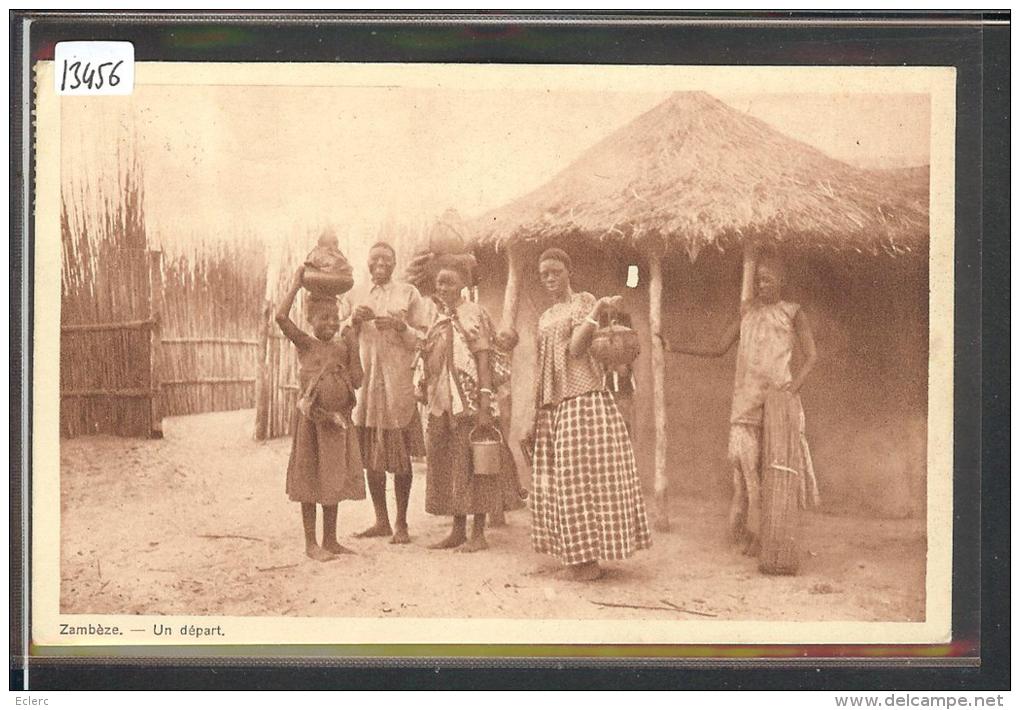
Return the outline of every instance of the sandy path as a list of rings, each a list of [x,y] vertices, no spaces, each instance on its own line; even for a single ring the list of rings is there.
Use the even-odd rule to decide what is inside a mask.
[[[722,540],[726,505],[719,501],[677,500],[672,533],[656,535],[653,548],[626,562],[610,564],[605,580],[583,586],[554,578],[555,561],[530,552],[528,511],[510,514],[508,527],[489,531],[491,550],[473,555],[425,550],[424,545],[444,535],[449,522],[423,513],[424,476],[415,476],[410,519],[413,545],[392,547],[383,540],[352,540],[351,534],[372,522],[371,505],[366,501],[342,503],[340,510],[341,539],[360,554],[328,563],[315,563],[303,557],[299,509],[282,491],[290,440],[256,443],[251,438],[251,410],[166,419],[164,440],[146,441],[90,436],[61,443],[61,609],[68,613],[100,613],[337,616],[391,616],[616,619],[920,620],[923,616],[925,543],[923,520],[881,521],[808,514],[804,538],[809,553],[800,576],[769,578]],[[662,599],[712,617],[674,612],[599,607],[593,601],[662,607]]]

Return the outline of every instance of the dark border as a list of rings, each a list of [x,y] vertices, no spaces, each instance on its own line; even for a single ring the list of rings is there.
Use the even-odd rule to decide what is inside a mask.
[[[32,211],[31,204],[25,206],[23,198],[26,181],[31,179],[25,172],[33,167],[23,161],[24,144],[22,115],[27,88],[22,83],[24,37],[15,14],[10,15],[10,69],[9,254],[9,349],[11,372],[9,380],[9,445],[11,473],[9,483],[10,598],[9,619],[11,660],[24,653],[26,633],[24,615],[28,602],[23,593],[28,567],[23,545],[28,539],[28,509],[23,503],[23,495],[30,492],[30,477],[25,473],[31,470],[31,424],[27,415],[31,401],[31,393],[23,389],[22,382],[31,382],[31,349],[23,336],[23,328],[32,322],[33,304],[24,302],[23,296],[26,276],[33,271],[31,264],[26,268],[24,262],[26,255],[31,261],[33,250],[25,248],[28,243],[25,226]],[[34,204],[34,194],[29,201]]]
[[[499,659],[479,659],[474,669],[439,659],[408,659],[399,665],[314,667],[297,661],[226,661],[204,667],[191,664],[140,665],[30,660],[32,689],[167,688],[607,688],[932,689],[974,690],[1009,688],[1009,412],[1008,393],[1009,281],[1009,25],[980,25],[981,20],[1009,21],[1009,13],[692,13],[685,16],[644,13],[580,15],[580,23],[564,23],[555,15],[419,14],[397,17],[371,13],[349,16],[282,13],[266,16],[192,12],[185,14],[11,12],[12,188],[33,166],[22,164],[19,148],[22,100],[20,42],[24,41],[25,18],[33,21],[29,44],[32,58],[50,57],[56,40],[121,39],[134,42],[137,60],[208,61],[331,61],[521,63],[859,65],[952,65],[958,69],[956,240],[956,313],[953,639],[980,643],[980,667],[877,667],[844,668],[766,667],[744,668],[642,665],[640,661],[593,668],[567,659],[499,664]],[[27,530],[19,498],[29,478],[11,475],[11,648],[20,655],[23,561],[18,543]],[[20,326],[31,317],[30,304],[21,304],[22,260],[23,241],[19,216],[26,207],[11,189],[11,323]],[[11,450],[29,452],[30,423],[20,418],[25,396],[15,381],[11,388]],[[11,355],[30,373],[30,348],[17,329],[11,340]],[[11,667],[11,689],[23,687],[21,667]],[[897,24],[858,23],[862,20],[894,20]]]

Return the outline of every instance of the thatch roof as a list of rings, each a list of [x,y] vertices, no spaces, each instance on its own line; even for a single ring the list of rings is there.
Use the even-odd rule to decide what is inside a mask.
[[[544,186],[477,219],[472,226],[480,244],[497,245],[520,239],[551,240],[582,239],[612,241],[633,245],[686,250],[692,259],[707,245],[723,248],[745,240],[798,247],[899,254],[925,246],[928,236],[928,189],[926,168],[903,171],[862,170],[843,163],[702,92],[679,92],[596,144]]]

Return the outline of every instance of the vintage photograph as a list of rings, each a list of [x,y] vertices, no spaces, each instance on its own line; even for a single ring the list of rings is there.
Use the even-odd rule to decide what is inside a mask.
[[[424,638],[457,638],[457,621],[502,622],[463,639],[682,643],[690,641],[945,641],[948,633],[951,524],[953,70],[938,69],[556,67],[139,65],[130,96],[55,96],[50,63],[38,64],[38,104],[37,292],[37,408],[35,507],[37,613],[47,620],[121,619],[122,643],[159,643],[147,618],[177,617],[211,630],[222,616],[272,620],[276,632],[234,624],[230,641],[336,638],[372,619],[379,643],[422,626]],[[76,642],[45,624],[48,643]]]

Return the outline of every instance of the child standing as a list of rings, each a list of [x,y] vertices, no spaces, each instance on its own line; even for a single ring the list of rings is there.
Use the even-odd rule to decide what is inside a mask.
[[[301,286],[305,267],[301,265],[296,272],[289,289],[276,314],[276,320],[282,331],[298,350],[299,374],[299,399],[294,416],[293,441],[287,472],[286,489],[290,500],[301,503],[306,554],[316,561],[327,561],[352,552],[338,543],[336,534],[338,503],[343,500],[361,500],[366,496],[359,445],[350,415],[355,401],[354,392],[361,384],[363,376],[356,339],[351,328],[345,329],[339,340],[333,340],[341,326],[336,298],[306,295],[306,312],[314,337],[301,330],[289,317],[296,295]],[[321,547],[316,540],[316,504],[323,508],[323,541]]]
[[[729,516],[730,532],[734,539],[745,543],[744,554],[758,555],[761,518],[761,456],[763,409],[768,393],[777,390],[798,394],[805,379],[818,360],[815,344],[807,318],[798,304],[781,300],[781,290],[785,280],[785,268],[776,256],[765,256],[756,265],[753,297],[741,304],[741,316],[726,328],[716,348],[665,345],[670,351],[702,357],[721,357],[739,339],[730,424],[728,458],[733,471],[734,495]],[[806,440],[803,435],[803,414],[800,410],[801,441],[806,469],[806,487],[813,502],[818,497]],[[790,365],[794,349],[799,343],[804,362],[794,377]],[[795,407],[801,409],[798,396]]]

